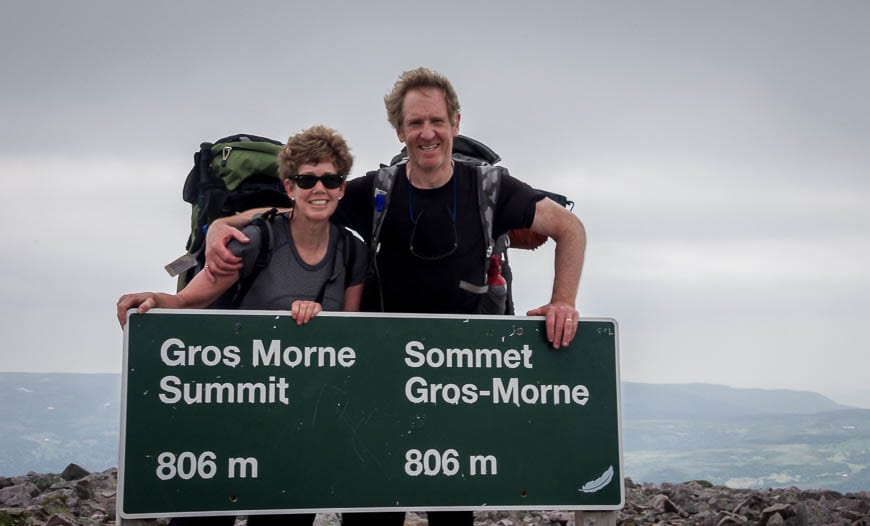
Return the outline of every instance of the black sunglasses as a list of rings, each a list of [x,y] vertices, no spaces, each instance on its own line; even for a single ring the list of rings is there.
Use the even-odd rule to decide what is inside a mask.
[[[335,189],[339,187],[343,181],[344,177],[340,175],[332,173],[327,173],[321,176],[317,176],[310,174],[305,174],[295,175],[290,177],[300,189],[307,189],[313,188],[319,180],[326,189]]]

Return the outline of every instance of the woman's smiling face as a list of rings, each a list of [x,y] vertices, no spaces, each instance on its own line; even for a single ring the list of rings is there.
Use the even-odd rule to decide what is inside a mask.
[[[307,163],[298,166],[298,174],[284,180],[285,189],[290,197],[294,199],[295,215],[300,215],[300,219],[315,221],[329,220],[337,206],[339,199],[343,196],[346,184],[343,178],[339,178],[340,182],[335,188],[327,188],[339,177],[332,162],[321,162],[314,164]],[[310,188],[302,188],[309,185],[311,178],[306,176],[311,176],[318,178]]]

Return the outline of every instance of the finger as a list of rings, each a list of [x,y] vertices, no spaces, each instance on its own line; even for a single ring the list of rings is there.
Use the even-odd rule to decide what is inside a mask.
[[[226,240],[227,244],[231,238],[236,240],[242,243],[247,243],[251,240],[242,232],[243,231],[233,228],[229,231],[229,235]]]
[[[306,323],[308,322],[316,316],[321,312],[322,308],[320,304],[316,302],[313,302],[310,309],[308,319],[307,317]]]
[[[546,315],[546,310],[542,307],[538,307],[538,308],[527,311],[527,316],[539,316]]]
[[[126,315],[127,310],[121,304],[120,300],[116,307],[117,310],[116,315],[122,329],[126,323],[127,313]]]
[[[574,338],[576,336],[579,322],[579,314],[576,310],[573,315],[566,319],[565,330],[563,341],[563,345],[565,346],[569,345]]]
[[[155,307],[156,303],[153,297],[149,297],[142,301],[139,305],[137,311],[139,314],[143,314],[152,308]]]
[[[217,276],[229,274],[241,269],[242,267],[242,259],[231,252],[227,250],[223,253],[217,254],[213,257],[207,259],[206,265],[212,275]]]
[[[122,307],[126,296],[121,296],[116,304],[116,316],[118,320],[123,327],[126,315],[123,313]]]
[[[322,306],[317,302],[306,302],[305,307],[305,316],[302,324],[310,322],[318,313],[322,311]]]
[[[309,302],[303,302],[300,306],[300,315],[297,319],[297,325],[301,325],[305,324],[309,321],[310,317],[310,311],[311,307]]]
[[[555,312],[555,337],[553,341],[554,347],[557,349],[567,345],[570,340],[569,335],[573,321],[570,311],[569,311],[561,306],[553,309]]]
[[[221,245],[217,252],[220,260],[225,263],[231,264],[235,264],[241,261],[243,259],[236,255],[225,245]]]
[[[547,339],[555,348],[559,348],[558,347],[555,341],[556,327],[556,313],[554,309],[549,309],[546,314],[546,321]]]
[[[123,329],[127,321],[127,311],[136,305],[135,300],[135,295],[127,294],[121,297],[116,305],[117,311],[116,315]]]
[[[567,329],[567,319],[569,318],[563,309],[557,307],[555,315],[556,322],[555,325],[555,329],[554,348],[559,349],[565,344],[565,333]]]
[[[579,315],[577,310],[565,312],[563,330],[561,333],[561,339],[560,346],[568,346],[576,333]]]

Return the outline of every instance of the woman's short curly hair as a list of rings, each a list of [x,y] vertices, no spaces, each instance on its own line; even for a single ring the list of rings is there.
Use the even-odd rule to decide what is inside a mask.
[[[435,71],[421,67],[416,69],[403,72],[392,88],[391,92],[384,97],[388,120],[396,131],[400,131],[404,118],[402,109],[405,96],[411,90],[425,88],[435,88],[441,91],[444,96],[451,125],[456,125],[456,116],[460,110],[460,106],[457,94],[449,80],[443,75]]]
[[[353,159],[348,146],[343,137],[337,131],[322,125],[317,125],[302,131],[290,137],[285,145],[279,152],[277,157],[279,177],[283,180],[298,174],[298,167],[304,164],[317,164],[323,162],[332,162],[338,174],[345,178],[349,174],[353,164]]]

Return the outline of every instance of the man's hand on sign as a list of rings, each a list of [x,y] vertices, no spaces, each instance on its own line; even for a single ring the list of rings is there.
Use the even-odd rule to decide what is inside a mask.
[[[579,313],[573,305],[559,302],[554,302],[526,312],[528,316],[546,316],[547,339],[552,345],[554,349],[558,349],[563,346],[567,346],[573,339],[576,334],[579,318]]]

